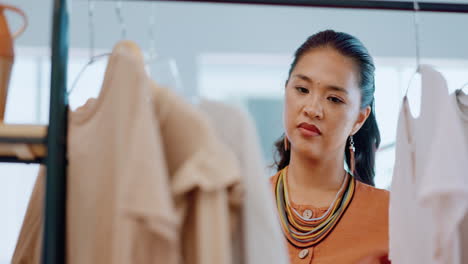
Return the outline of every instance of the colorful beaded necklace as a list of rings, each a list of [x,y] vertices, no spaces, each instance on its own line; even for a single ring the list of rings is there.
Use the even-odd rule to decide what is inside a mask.
[[[335,200],[325,214],[320,217],[308,219],[301,217],[299,213],[295,209],[291,207],[289,199],[288,190],[286,182],[287,166],[279,174],[275,189],[276,203],[283,232],[290,243],[299,248],[305,248],[313,246],[321,242],[333,229],[339,221],[352,200],[355,188],[355,179],[347,173],[342,187],[336,196]]]

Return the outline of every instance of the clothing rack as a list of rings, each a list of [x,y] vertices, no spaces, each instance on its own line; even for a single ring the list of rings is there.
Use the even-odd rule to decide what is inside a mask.
[[[202,1],[194,0],[142,0],[145,1],[154,1],[177,2],[217,3],[242,4],[272,5],[287,6],[310,7],[338,8],[363,9],[386,10],[415,11],[415,2],[419,5],[418,11],[429,12],[441,12],[464,13],[468,13],[468,4],[446,3],[436,3],[416,1],[391,1],[342,0],[332,0],[334,1],[326,0],[200,0]]]
[[[68,0],[54,0],[53,11],[53,25],[51,49],[52,56],[51,61],[50,108],[49,125],[47,129],[47,136],[42,138],[31,138],[4,136],[0,136],[0,144],[7,143],[30,143],[47,145],[47,154],[45,158],[39,158],[32,160],[21,160],[15,157],[0,157],[0,162],[39,163],[45,163],[47,167],[44,238],[42,262],[46,264],[66,264],[66,235],[66,203],[66,169],[67,111],[68,101],[66,92],[68,53],[69,46],[68,39],[69,25]],[[415,1],[371,1],[349,0],[249,0],[196,0],[142,0],[146,1],[183,2],[233,4],[248,4],[282,6],[364,9],[382,10],[415,11]],[[435,12],[468,13],[468,4],[418,2],[417,8],[418,12]]]

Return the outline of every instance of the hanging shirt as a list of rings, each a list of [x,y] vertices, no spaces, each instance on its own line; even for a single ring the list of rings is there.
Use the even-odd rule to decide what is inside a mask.
[[[228,147],[236,154],[241,170],[244,196],[242,204],[242,216],[235,241],[237,249],[233,254],[235,264],[245,263],[247,264],[270,263],[284,264],[288,263],[286,247],[281,232],[281,228],[276,217],[273,196],[270,191],[267,178],[265,174],[265,164],[262,157],[256,128],[253,122],[246,113],[234,107],[208,100],[201,100],[199,107],[207,116],[217,131],[217,134]]]
[[[355,191],[351,202],[343,215],[332,231],[319,244],[304,249],[298,248],[288,242],[289,259],[291,264],[325,264],[348,263],[353,264],[376,263],[374,262],[366,262],[369,257],[375,257],[371,260],[376,260],[381,258],[385,258],[388,253],[388,218],[389,192],[385,190],[375,188],[360,182],[356,181]],[[297,204],[290,200],[292,208],[304,217],[311,218],[316,218],[326,213],[328,208],[319,208],[309,205]],[[279,172],[271,178],[271,186],[274,194]]]
[[[464,216],[468,211],[468,121],[466,113],[466,98],[461,94],[454,93],[449,96],[445,96],[441,105],[439,117],[440,121],[435,122],[436,128],[430,151],[430,158],[426,168],[426,174],[423,176],[419,192],[422,205],[430,208],[435,221],[435,253],[434,255],[438,263],[466,263],[461,261],[460,243],[459,239],[461,222]]]
[[[424,187],[421,187],[421,199],[424,205],[430,207],[433,212],[436,225],[436,240],[435,245],[436,249],[435,256],[439,263],[463,263],[460,249],[462,245],[459,240],[462,219],[468,211],[468,181],[467,176],[468,165],[466,161],[468,161],[468,98],[461,90],[449,95],[448,100],[444,100],[445,104],[441,104],[440,115],[440,119],[432,142],[431,159],[428,164],[426,177],[424,181]],[[445,175],[445,177],[438,177],[435,175]],[[468,244],[463,244],[465,249]],[[450,140],[447,140],[448,133]],[[441,212],[445,213],[442,217]]]
[[[69,158],[67,197],[67,263],[163,263],[206,264],[231,263],[231,219],[236,218],[237,210],[230,210],[229,191],[239,184],[240,175],[237,161],[233,153],[220,142],[208,122],[199,111],[167,89],[160,88],[146,76],[141,52],[133,43],[127,41],[117,44],[110,58],[100,96],[97,100],[90,99],[86,105],[69,114],[68,154]],[[35,254],[34,259],[39,260],[40,249],[28,250],[41,246],[42,237],[36,229],[30,239],[19,239],[13,263],[38,263],[28,261],[29,254]],[[37,215],[41,213],[44,190],[33,194],[22,229],[29,230],[32,222],[36,228],[42,227],[42,217]],[[36,186],[43,182],[39,178]]]
[[[231,231],[235,225],[234,220],[238,218],[240,209],[231,203],[233,192],[240,183],[240,175],[239,164],[233,152],[226,147],[218,138],[217,134],[201,111],[178,96],[171,90],[160,87],[153,83],[153,91],[157,116],[159,121],[171,183],[171,189],[177,212],[177,217],[182,224],[181,235],[183,264],[228,264],[232,262],[232,236]]]
[[[468,206],[468,191],[466,177],[468,169],[468,159],[466,139],[462,120],[457,108],[457,104],[454,96],[449,96],[446,82],[441,74],[428,66],[421,66],[420,71],[422,79],[422,91],[420,116],[416,118],[412,116],[406,97],[401,107],[397,133],[396,156],[391,192],[390,209],[390,258],[395,263],[409,264],[418,263],[435,263],[454,264],[459,263],[459,239],[458,234],[459,226]]]
[[[171,192],[161,138],[151,99],[151,86],[144,70],[143,58],[139,49],[132,42],[122,41],[115,46],[109,59],[102,88],[98,99],[90,99],[84,106],[69,114],[67,146],[68,161],[67,180],[67,244],[66,253],[67,263],[73,264],[130,263],[178,263],[178,227],[176,214]],[[29,239],[19,239],[13,263],[38,263],[42,238],[40,229],[42,225],[42,201],[44,194],[42,173],[34,189],[42,191],[33,193],[21,234],[32,228],[33,232],[28,234]],[[33,261],[29,261],[30,254],[35,254]]]
[[[42,227],[43,223],[43,211],[45,183],[45,177],[46,171],[45,166],[41,166],[31,195],[23,222],[12,259],[12,264],[41,264],[43,229]]]

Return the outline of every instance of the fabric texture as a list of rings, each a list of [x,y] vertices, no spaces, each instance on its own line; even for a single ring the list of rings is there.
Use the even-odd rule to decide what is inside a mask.
[[[69,151],[67,219],[68,228],[67,233],[69,240],[67,251],[69,263],[149,263],[161,261],[168,263],[175,263],[178,257],[173,248],[177,245],[178,231],[174,206],[169,187],[168,176],[160,132],[160,128],[155,116],[151,99],[151,84],[145,72],[143,57],[140,50],[133,42],[123,41],[116,45],[109,60],[101,92],[97,100],[89,100],[87,105],[70,114],[68,147]]]
[[[151,101],[150,83],[144,70],[143,58],[139,49],[132,42],[122,41],[115,46],[110,57],[101,91],[98,99],[90,99],[84,106],[69,114],[67,151],[69,162],[67,174],[67,263],[178,263],[177,246],[179,242],[176,213],[169,186],[167,170],[158,126]],[[38,263],[40,250],[31,248],[40,246],[42,238],[40,229],[42,225],[42,200],[44,196],[43,181],[40,176],[31,199],[22,231],[26,232],[29,228],[34,227],[34,232],[29,234],[29,240],[18,242],[13,263]],[[18,250],[24,247],[28,248],[27,252]],[[29,258],[28,254],[34,254],[34,258]],[[34,226],[29,225],[32,221]]]
[[[352,201],[340,220],[334,228],[323,241],[316,245],[305,249],[297,248],[289,242],[288,245],[289,259],[291,264],[304,264],[317,263],[324,264],[347,263],[357,264],[360,263],[369,263],[367,259],[369,256],[379,258],[388,254],[388,220],[389,192],[385,190],[375,188],[360,182],[356,180],[355,192]],[[299,214],[304,215],[305,211],[313,213],[309,217],[318,217],[324,214],[328,208],[319,208],[309,205],[305,205],[297,204],[291,201],[291,205]],[[270,178],[272,191],[274,192],[279,173]]]
[[[233,253],[234,263],[244,263],[248,264],[267,263],[288,264],[286,247],[281,233],[281,229],[275,214],[274,199],[269,188],[268,178],[265,173],[265,163],[262,156],[257,131],[254,123],[247,113],[237,108],[225,104],[203,99],[198,106],[210,120],[219,137],[235,154],[239,162],[242,179],[242,194],[243,200],[234,202],[242,205],[242,212],[234,241],[236,248]]]
[[[41,166],[30,198],[24,219],[22,225],[15,250],[12,259],[13,264],[37,264],[41,263],[43,228],[42,229],[43,221],[43,212],[45,181],[46,170],[45,166]]]
[[[413,117],[407,97],[403,100],[398,123],[396,150],[396,158],[391,190],[390,209],[390,259],[396,263],[439,263],[452,264],[460,263],[459,240],[459,226],[468,207],[468,191],[466,177],[466,170],[468,172],[466,135],[461,117],[457,112],[455,95],[449,96],[446,81],[440,73],[428,66],[422,66],[420,70],[422,81],[421,110],[418,118]]]
[[[187,263],[192,264],[231,263],[231,218],[237,211],[230,208],[230,190],[240,183],[238,163],[233,153],[218,141],[215,133],[199,111],[169,90],[157,86],[145,73],[142,54],[133,42],[123,41],[116,45],[110,58],[101,92],[98,99],[90,99],[84,106],[69,114],[68,154],[69,158],[67,216],[67,263]],[[42,237],[40,233],[44,192],[40,176],[30,202],[22,230],[25,238],[18,242],[13,263],[38,263]]]
[[[172,91],[159,86],[153,82],[153,92],[157,116],[160,123],[161,131],[171,183],[171,189],[177,211],[177,216],[182,223],[181,235],[183,263],[198,264],[213,264],[224,263],[228,264],[232,262],[232,240],[235,223],[235,219],[239,219],[240,208],[231,202],[233,196],[241,181],[239,164],[234,153],[223,144],[208,120],[201,111],[178,96]]]
[[[440,121],[438,121],[431,147],[429,158],[425,173],[421,181],[418,194],[422,205],[431,209],[435,222],[435,250],[434,254],[435,258],[438,263],[461,263],[460,240],[460,227],[463,217],[468,211],[468,119],[466,113],[461,112],[461,101],[459,106],[457,95],[454,93],[443,98],[440,110]]]

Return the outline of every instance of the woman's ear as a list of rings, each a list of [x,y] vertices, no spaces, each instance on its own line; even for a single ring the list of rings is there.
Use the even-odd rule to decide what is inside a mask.
[[[352,134],[350,135],[352,135],[356,134],[363,125],[369,116],[371,112],[371,108],[372,107],[368,106],[365,108],[360,110],[358,116],[358,117],[353,127]]]

